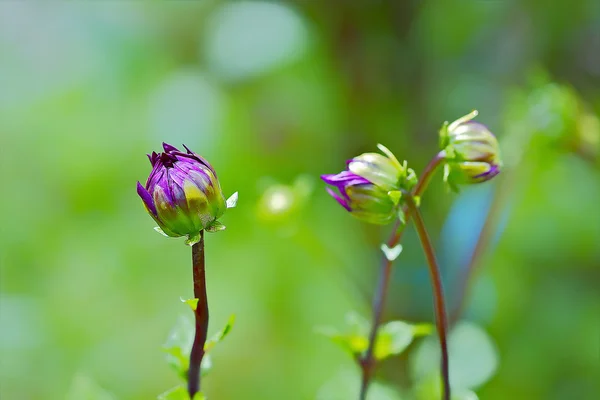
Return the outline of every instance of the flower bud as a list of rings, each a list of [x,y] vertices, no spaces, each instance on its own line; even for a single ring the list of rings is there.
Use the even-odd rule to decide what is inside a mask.
[[[375,224],[386,224],[391,222],[395,219],[401,190],[410,190],[416,182],[416,176],[413,170],[401,165],[392,153],[383,145],[378,146],[388,157],[375,153],[366,153],[347,161],[348,169],[338,174],[322,175],[321,177],[324,182],[336,188],[339,194],[330,188],[326,188],[328,192],[340,204],[354,216],[364,221]]]
[[[164,234],[173,237],[177,237],[187,235],[192,240],[197,237],[200,231],[206,229],[210,230],[222,225],[216,220],[222,216],[227,207],[223,194],[214,169],[204,158],[192,152],[184,145],[186,153],[180,151],[169,144],[163,143],[164,152],[158,154],[154,152],[148,156],[153,168],[146,183],[145,187],[137,182],[137,191],[150,215],[157,223]]]
[[[457,184],[467,184],[484,182],[491,179],[499,173],[502,165],[498,141],[485,125],[471,120],[478,114],[474,111],[450,124],[445,124],[440,131],[440,143],[447,163],[445,167],[445,180],[453,186]]]

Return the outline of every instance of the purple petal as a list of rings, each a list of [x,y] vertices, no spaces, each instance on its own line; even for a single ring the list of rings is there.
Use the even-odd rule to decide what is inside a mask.
[[[153,215],[157,217],[157,211],[153,200],[152,197],[147,190],[143,187],[139,181],[137,183],[137,192],[140,197],[148,209],[149,210],[151,211]]]
[[[483,178],[483,180],[489,180],[491,179],[500,173],[500,169],[498,165],[491,165],[490,169],[489,170],[474,177],[476,179]]]
[[[164,142],[163,143],[163,147],[165,152],[168,153],[175,152],[179,152],[179,150],[173,146],[168,144]]]
[[[183,146],[186,150],[189,156],[195,159],[206,166],[208,168],[212,171],[216,178],[216,173],[213,167],[212,166],[206,159],[190,150],[184,143]]]
[[[349,171],[344,171],[340,173],[335,175],[334,174],[324,175],[321,176],[321,179],[328,184],[337,187],[343,193],[345,192],[344,188],[347,186],[350,186],[366,184],[372,183],[368,180]]]
[[[341,205],[348,211],[349,211],[350,213],[351,209],[346,199],[345,199],[341,197],[330,188],[328,186],[326,189],[329,194]]]
[[[152,154],[147,154],[148,157],[152,166],[154,166],[158,160],[159,159],[159,155],[155,152],[150,153]]]

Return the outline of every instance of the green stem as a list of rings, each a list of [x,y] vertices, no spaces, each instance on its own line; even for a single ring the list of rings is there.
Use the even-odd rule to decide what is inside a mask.
[[[447,342],[447,319],[445,302],[442,284],[441,275],[432,244],[426,229],[420,212],[412,197],[408,196],[407,203],[414,220],[416,229],[419,237],[428,263],[431,281],[433,290],[436,321],[437,328],[441,350],[441,372],[443,384],[443,400],[450,400],[451,395],[450,392],[449,369]]]
[[[365,400],[367,391],[372,377],[375,364],[374,356],[373,358],[377,334],[382,321],[383,311],[387,296],[393,262],[384,256],[379,277],[377,288],[374,295],[372,304],[373,318],[371,329],[369,336],[369,344],[366,352],[364,356],[359,358],[358,362],[361,368],[361,386],[359,400]],[[415,187],[412,192],[412,196],[419,196],[424,192],[437,168],[444,160],[443,153],[440,152],[429,162]],[[404,229],[410,217],[409,208],[404,206],[403,211],[405,224],[397,220],[391,235],[386,245],[390,248],[395,247],[400,241],[404,232]]]
[[[188,391],[191,399],[193,399],[195,394],[200,390],[200,373],[201,365],[204,354],[204,348],[207,337],[209,315],[206,288],[205,269],[204,235],[204,231],[200,231],[200,241],[192,246],[193,278],[194,295],[198,300],[195,312],[195,335],[190,356],[188,375]]]

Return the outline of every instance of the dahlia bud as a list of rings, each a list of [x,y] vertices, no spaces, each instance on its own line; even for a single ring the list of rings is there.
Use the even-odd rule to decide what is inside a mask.
[[[413,170],[406,167],[406,162],[403,166],[389,150],[381,145],[377,145],[388,157],[375,153],[366,153],[347,161],[348,169],[338,174],[321,175],[324,182],[336,188],[339,194],[330,188],[326,188],[328,192],[341,205],[354,216],[369,223],[378,224],[386,224],[392,222],[396,217],[398,205],[402,190],[409,191],[415,184],[417,179]]]
[[[172,237],[188,236],[187,244],[193,244],[199,240],[199,234],[201,230],[215,231],[224,229],[223,225],[216,220],[224,214],[230,200],[226,203],[214,169],[205,159],[191,151],[184,145],[187,152],[182,152],[169,144],[163,143],[164,152],[158,154],[154,152],[148,155],[153,168],[146,183],[145,187],[137,182],[137,193],[141,198],[147,211],[159,226],[158,231]]]
[[[502,166],[498,141],[485,125],[471,120],[479,113],[475,111],[449,124],[445,123],[440,132],[440,143],[446,162],[444,179],[453,187],[458,184],[468,184],[484,182],[491,179],[499,173]]]

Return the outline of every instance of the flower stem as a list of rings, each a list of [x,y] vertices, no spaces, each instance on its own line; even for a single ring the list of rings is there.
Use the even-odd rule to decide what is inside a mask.
[[[434,250],[419,210],[412,197],[408,196],[407,203],[414,220],[416,229],[422,245],[428,264],[433,291],[436,321],[437,328],[441,350],[441,372],[443,384],[443,400],[450,400],[449,365],[447,343],[447,319],[444,295],[439,267],[435,255]]]
[[[209,315],[206,288],[205,269],[204,235],[204,231],[200,231],[200,241],[192,246],[192,262],[194,295],[198,302],[195,311],[195,335],[190,356],[188,375],[188,391],[191,399],[193,399],[195,394],[200,390],[200,368],[204,353],[204,347],[207,337]]]
[[[366,352],[364,356],[357,359],[361,369],[361,386],[359,400],[365,400],[368,387],[370,383],[375,365],[374,352],[377,334],[382,321],[383,310],[387,296],[392,266],[393,262],[384,256],[378,283],[372,302],[373,318],[371,329],[369,336],[369,344]],[[419,196],[424,192],[433,174],[444,158],[442,153],[438,153],[429,163],[426,167],[417,184],[413,190],[412,195]],[[397,220],[391,235],[386,244],[390,248],[395,247],[401,240],[406,225],[399,220]],[[408,207],[404,207],[402,211],[404,215],[404,221],[407,223],[410,217],[410,213]]]

